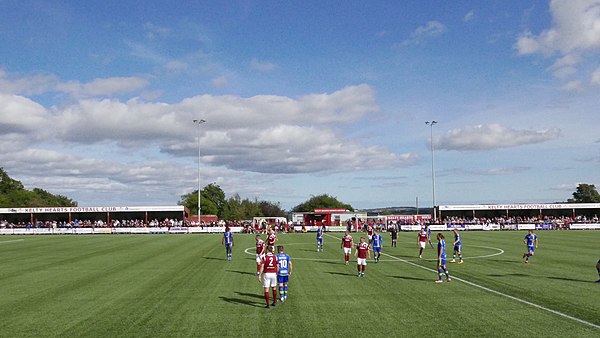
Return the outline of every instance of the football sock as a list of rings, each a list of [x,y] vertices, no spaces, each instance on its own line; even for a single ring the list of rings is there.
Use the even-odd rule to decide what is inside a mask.
[[[443,269],[447,279],[448,277],[449,279],[449,273],[447,269],[445,268]]]
[[[264,297],[266,301],[267,305],[269,305],[269,292],[267,291],[264,292]]]
[[[443,275],[443,271],[442,269],[438,269],[438,272],[439,280],[442,280]]]
[[[283,286],[279,286],[279,292],[280,298],[283,298],[284,296],[284,288]]]
[[[276,302],[277,298],[277,291],[274,287],[273,290],[272,290],[274,302]]]

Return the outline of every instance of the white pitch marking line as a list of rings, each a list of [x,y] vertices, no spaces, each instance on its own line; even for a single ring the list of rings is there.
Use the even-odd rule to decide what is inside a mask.
[[[19,242],[25,240],[23,239],[15,239],[17,240],[12,240],[0,241],[0,244],[2,244],[14,242]]]
[[[464,283],[474,287],[479,288],[488,292],[511,299],[512,300],[531,306],[554,314],[580,323],[591,327],[596,329],[600,329],[600,325],[598,325],[566,314],[519,298],[497,291],[475,283],[466,280],[455,276],[451,276],[453,280],[457,280]],[[397,260],[414,266],[437,274],[437,271],[403,259],[385,253],[381,253],[384,255]],[[331,235],[327,234],[330,237],[335,238],[340,240],[342,239]]]

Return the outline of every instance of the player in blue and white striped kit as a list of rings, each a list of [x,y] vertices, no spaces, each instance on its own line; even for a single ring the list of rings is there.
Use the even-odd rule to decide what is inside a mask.
[[[529,230],[527,235],[526,235],[524,239],[524,243],[527,247],[527,252],[523,253],[523,258],[525,258],[525,264],[529,264],[529,258],[534,255],[536,247],[537,249],[538,247],[538,239],[536,234],[534,234],[532,230]]]
[[[233,235],[229,227],[226,227],[222,240],[222,244],[224,244],[226,249],[227,260],[230,261],[232,260],[232,248],[234,244]]]
[[[324,226],[317,228],[317,252],[322,251],[324,251],[323,244],[323,230]]]
[[[458,263],[461,264],[463,263],[462,254],[462,244],[459,232],[456,228],[453,230],[454,234],[454,240],[453,245],[454,243],[453,254],[453,258],[451,261],[452,263],[456,262],[456,256],[458,255],[459,259]]]
[[[383,240],[382,236],[378,232],[374,230],[370,243],[373,249],[374,255],[375,263],[378,263],[380,259],[382,246],[383,244]]]
[[[292,273],[292,262],[290,257],[284,251],[283,246],[278,246],[277,262],[278,264],[278,279],[279,289],[280,301],[283,302],[287,299],[288,291],[288,283],[289,277]]]
[[[446,250],[445,241],[444,237],[442,233],[438,233],[437,237],[438,243],[438,260],[437,265],[438,275],[439,279],[434,282],[438,283],[442,283],[443,275],[445,274],[447,282],[451,281],[448,271],[446,267]]]

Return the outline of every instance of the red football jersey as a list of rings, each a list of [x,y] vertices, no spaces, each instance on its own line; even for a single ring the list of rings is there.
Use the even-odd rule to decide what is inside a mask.
[[[424,231],[420,231],[422,232],[419,232],[418,236],[418,240],[421,242],[426,242],[427,240],[427,233]]]
[[[344,235],[342,239],[344,249],[345,248],[351,248],[351,246],[353,238],[349,235]]]
[[[368,235],[372,235],[373,234],[373,230],[374,230],[372,226],[370,224],[368,227]]]
[[[266,253],[262,260],[262,263],[264,267],[263,270],[264,273],[277,273],[277,269],[278,263],[276,255],[270,252]]]
[[[257,254],[261,254],[263,251],[265,244],[265,242],[261,239],[259,239],[256,243],[256,252]]]
[[[368,243],[365,242],[357,244],[356,248],[358,253],[357,256],[358,258],[365,259],[367,258],[367,252],[369,251],[369,247]]]
[[[274,246],[275,242],[277,238],[278,237],[274,234],[272,234],[268,236],[267,241],[268,246]]]

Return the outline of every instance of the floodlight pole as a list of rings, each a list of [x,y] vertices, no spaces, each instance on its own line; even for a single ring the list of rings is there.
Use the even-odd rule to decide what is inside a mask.
[[[437,220],[437,214],[435,210],[436,201],[435,188],[436,183],[435,182],[435,170],[434,151],[433,130],[433,126],[438,123],[437,121],[433,120],[431,121],[426,121],[425,124],[430,126],[430,135],[431,157],[432,179],[432,205],[433,221],[436,222]]]
[[[206,120],[202,119],[194,119],[193,121],[197,126],[198,151],[198,177],[197,175],[198,191],[198,225],[202,224],[201,223],[201,183],[200,179],[201,159],[200,134],[200,125],[206,122]]]

